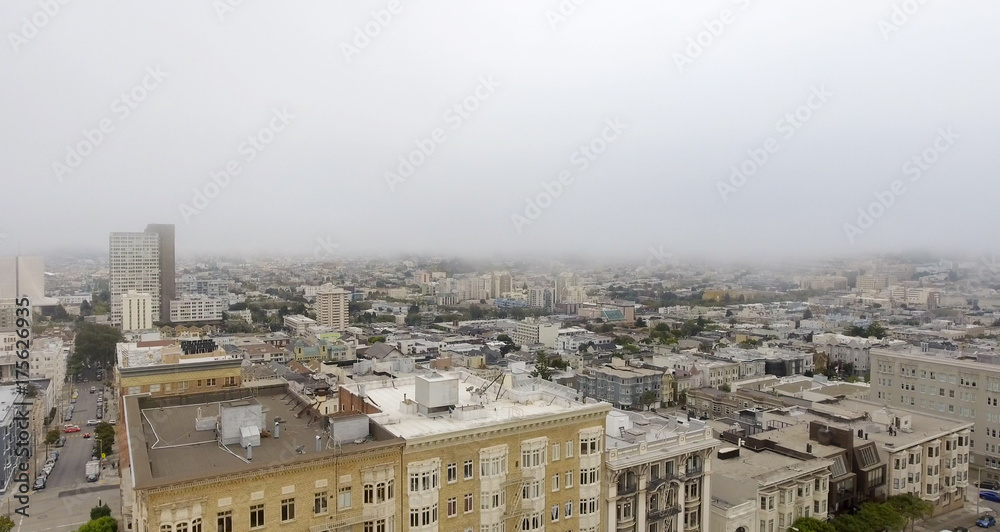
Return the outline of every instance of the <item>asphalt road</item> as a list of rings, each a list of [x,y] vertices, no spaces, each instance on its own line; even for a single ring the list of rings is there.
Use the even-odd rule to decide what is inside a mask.
[[[81,432],[64,434],[68,442],[60,449],[60,457],[48,479],[46,490],[71,487],[86,482],[85,475],[85,464],[92,459],[94,442],[93,438],[85,439],[84,434],[93,432],[94,426],[87,426],[87,420],[96,419],[98,393],[89,393],[90,386],[97,386],[100,390],[101,383],[94,381],[82,382],[74,385],[80,391],[72,419],[69,423],[80,426]],[[105,402],[110,395],[105,393]],[[55,448],[50,446],[50,450]]]

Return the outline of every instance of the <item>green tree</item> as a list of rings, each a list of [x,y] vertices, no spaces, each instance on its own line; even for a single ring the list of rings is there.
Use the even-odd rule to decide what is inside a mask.
[[[803,313],[802,319],[809,319],[813,318],[813,314],[811,310],[812,309],[807,308]]]
[[[58,442],[61,436],[61,433],[59,429],[52,429],[47,432],[44,442],[47,444],[54,444]]]
[[[641,404],[647,409],[659,400],[659,395],[656,391],[652,390],[646,390],[641,394],[640,399]]]
[[[835,527],[830,523],[815,518],[807,517],[799,517],[791,526],[801,532],[836,532]]]
[[[731,386],[727,383],[725,383],[719,386],[719,390],[723,391],[728,393],[731,392]]]
[[[113,426],[106,422],[100,422],[95,428],[94,433],[98,440],[95,445],[99,445],[99,452],[106,454],[111,454],[115,440],[115,430]]]
[[[923,520],[932,516],[935,507],[931,503],[920,498],[911,493],[896,495],[888,498],[886,503],[893,508],[905,519],[910,523],[912,529],[917,520]]]
[[[110,507],[106,503],[102,506],[96,506],[91,509],[90,514],[90,520],[93,521],[97,520],[103,517],[107,517],[111,516],[111,511]]]
[[[0,516],[0,532],[11,532],[16,525],[9,515]]]
[[[117,521],[113,518],[109,516],[106,516],[99,519],[90,521],[81,526],[78,532],[116,532],[118,527]]]
[[[539,351],[536,356],[535,367],[531,374],[532,377],[540,377],[545,380],[551,380],[552,375],[552,371],[549,365],[549,358],[543,351]]]
[[[855,515],[843,514],[834,519],[831,523],[835,530],[835,532],[876,532],[869,524]]]
[[[114,364],[116,344],[122,339],[121,333],[114,327],[86,322],[79,324],[74,342],[74,357],[79,361],[85,364],[107,366]]]
[[[878,503],[868,502],[863,504],[857,514],[857,517],[871,526],[873,530],[877,532],[886,531],[894,532],[902,530],[907,523],[907,519],[902,516],[893,506],[885,503]]]
[[[376,343],[384,343],[386,340],[384,336],[371,336],[373,337],[369,337],[367,341],[370,345],[374,345]]]

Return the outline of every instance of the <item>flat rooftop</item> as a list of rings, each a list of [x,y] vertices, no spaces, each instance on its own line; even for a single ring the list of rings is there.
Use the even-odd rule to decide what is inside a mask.
[[[305,407],[297,396],[288,393],[284,385],[260,389],[255,397],[247,390],[157,399],[139,396],[125,396],[126,435],[132,460],[132,470],[136,487],[149,487],[237,473],[297,462],[333,458],[337,451],[327,436],[325,418],[308,412],[296,417]],[[217,439],[215,430],[196,430],[196,418],[216,418],[223,405],[261,405],[265,420],[263,430],[272,430],[276,418],[282,419],[280,437],[276,439],[271,435],[260,434],[260,445],[252,447],[252,461],[246,462],[246,450],[238,444],[223,445]],[[382,431],[369,429],[369,438],[362,443],[341,443],[339,451],[344,452],[359,452],[393,443],[403,445],[401,441]],[[360,419],[372,425],[363,414],[337,416],[339,420]],[[321,436],[322,450],[317,453],[315,441],[317,435]],[[183,401],[190,401],[186,404],[176,404]]]
[[[802,460],[782,455],[769,451],[755,452],[742,447],[739,457],[725,460],[715,458],[712,463],[713,473],[737,482],[755,481],[762,485],[774,484],[805,475],[811,472],[822,472],[833,464],[833,460],[823,459]]]
[[[431,417],[402,407],[404,400],[412,402],[416,399],[416,376],[356,384],[342,385],[343,389],[356,396],[364,395],[367,401],[383,413],[371,415],[373,419],[394,435],[407,439],[414,439],[510,423],[518,423],[544,417],[586,412],[605,413],[610,410],[610,404],[591,400],[584,403],[574,399],[575,391],[553,383],[534,381],[514,387],[500,382],[508,382],[507,377],[493,384],[472,374],[460,371],[436,372],[443,379],[458,379],[458,400],[452,413]],[[473,393],[483,389],[483,394]],[[364,393],[358,393],[363,385]],[[433,376],[432,381],[441,379]]]

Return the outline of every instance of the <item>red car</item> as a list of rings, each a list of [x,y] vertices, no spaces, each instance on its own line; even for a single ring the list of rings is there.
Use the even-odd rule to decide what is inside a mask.
[[[85,433],[83,436],[84,439],[89,439],[91,436],[91,434],[89,433]]]
[[[64,433],[80,432],[81,428],[77,426],[73,425],[69,425],[64,428]]]

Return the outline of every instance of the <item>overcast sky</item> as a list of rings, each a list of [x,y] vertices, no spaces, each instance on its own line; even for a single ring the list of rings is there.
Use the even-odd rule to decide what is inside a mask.
[[[959,3],[875,0],[812,2],[737,0],[694,2],[588,0],[421,2],[267,2],[256,0],[56,3],[12,0],[0,4],[5,44],[0,50],[0,176],[5,216],[0,217],[0,254],[68,249],[106,250],[109,231],[141,231],[147,223],[175,223],[179,256],[207,253],[339,254],[416,252],[490,256],[559,253],[644,256],[649,250],[764,256],[892,251],[916,247],[973,253],[996,252],[1000,95],[1000,3],[980,0]],[[734,166],[757,171],[744,179],[732,177]],[[228,166],[240,173],[226,177],[210,175]]]

